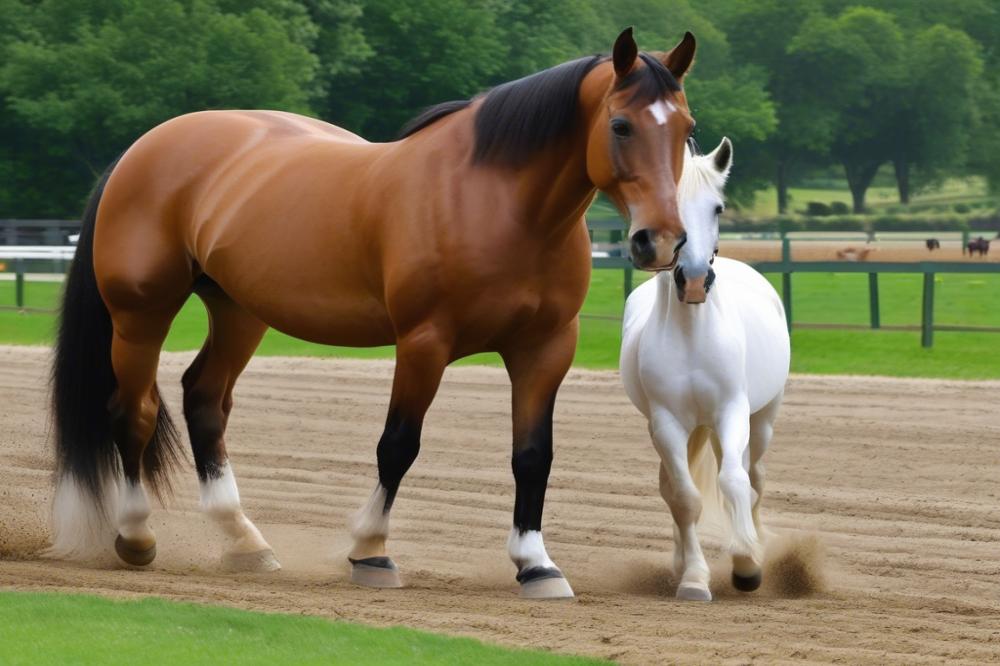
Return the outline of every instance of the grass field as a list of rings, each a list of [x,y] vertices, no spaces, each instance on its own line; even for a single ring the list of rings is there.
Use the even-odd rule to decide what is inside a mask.
[[[446,637],[399,627],[382,629],[303,616],[256,613],[225,608],[172,602],[151,598],[134,601],[114,601],[91,596],[6,592],[0,594],[0,663],[8,665],[141,663],[146,664],[457,664],[502,665],[592,664],[605,663],[595,660],[489,646],[471,639]]]
[[[988,194],[986,183],[981,177],[947,179],[940,187],[916,192],[911,198],[911,205],[968,203],[983,200]],[[845,184],[843,189],[827,189],[796,187],[789,188],[789,212],[798,212],[805,209],[808,202],[819,202],[827,204],[837,201],[850,206],[852,202],[851,195]],[[866,195],[866,206],[875,210],[899,204],[898,192],[894,186],[871,186]],[[777,215],[776,191],[772,186],[756,193],[754,203],[745,211],[754,216],[768,217]]]
[[[1000,378],[1000,334],[936,332],[933,349],[921,349],[918,332],[817,330],[799,329],[793,332],[793,372],[855,374],[981,379]],[[796,322],[858,324],[868,323],[867,275],[860,274],[797,274],[793,279],[793,311]],[[576,364],[584,368],[617,368],[622,302],[620,270],[594,271],[592,285],[585,305]],[[1000,327],[1000,275],[950,274],[936,277],[935,323]],[[882,325],[915,325],[920,322],[921,275],[886,274],[879,277]],[[0,343],[48,345],[51,341],[55,317],[48,313],[21,313],[5,309],[0,312]],[[344,356],[360,358],[392,358],[392,347],[364,349],[341,348],[313,345],[270,330],[257,353],[269,355]],[[208,325],[202,305],[193,298],[178,316],[165,346],[166,350],[186,350],[199,348]],[[60,286],[49,283],[29,283],[26,287],[26,303],[33,308],[55,308]],[[0,281],[0,305],[14,304],[13,283]],[[460,362],[498,364],[496,355],[480,355]],[[772,284],[778,285],[779,276],[771,275]]]

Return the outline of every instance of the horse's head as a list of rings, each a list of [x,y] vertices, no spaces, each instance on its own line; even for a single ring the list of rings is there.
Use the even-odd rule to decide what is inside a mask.
[[[587,170],[591,182],[609,196],[630,223],[629,236],[633,263],[642,270],[664,270],[673,266],[684,232],[677,204],[677,184],[682,174],[685,143],[695,125],[680,83],[692,62],[695,51],[695,38],[688,32],[674,49],[664,54],[639,53],[629,27],[616,40],[612,54],[613,80],[605,89],[601,108],[592,116],[587,149]]]
[[[719,229],[718,216],[722,213],[724,206],[723,190],[732,164],[732,145],[728,138],[723,138],[718,147],[708,155],[699,155],[686,148],[684,168],[678,190],[678,204],[686,231],[686,241],[680,250],[674,277],[679,299],[685,303],[703,303],[716,276],[711,266],[718,251]]]

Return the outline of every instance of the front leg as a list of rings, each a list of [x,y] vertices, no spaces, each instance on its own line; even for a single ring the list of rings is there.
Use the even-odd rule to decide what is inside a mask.
[[[541,532],[541,524],[545,494],[553,456],[552,436],[554,403],[558,388],[572,362],[576,344],[578,327],[575,319],[570,325],[546,335],[520,339],[517,346],[505,350],[502,355],[512,382],[513,442],[512,468],[516,485],[513,525],[508,541],[508,552],[518,570],[517,577],[523,598],[572,598],[573,591],[560,570],[547,555]]]
[[[349,556],[352,567],[352,582],[369,587],[401,587],[402,583],[396,566],[385,550],[389,532],[389,515],[402,479],[418,455],[423,419],[436,393],[450,356],[450,338],[440,329],[427,323],[398,339],[392,395],[385,427],[377,447],[378,483],[370,498],[354,517],[352,529],[354,544]]]

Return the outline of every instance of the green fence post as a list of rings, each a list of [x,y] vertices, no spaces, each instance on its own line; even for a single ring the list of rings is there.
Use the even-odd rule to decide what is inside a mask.
[[[921,343],[923,347],[928,348],[932,347],[933,341],[933,316],[934,282],[935,274],[927,271],[924,275],[922,309],[922,330]]]
[[[792,331],[792,308],[791,273],[786,266],[786,271],[782,273],[782,297],[786,318],[786,322],[789,333]]]
[[[627,299],[632,290],[633,280],[633,268],[631,263],[627,263],[623,271],[623,286],[625,299]]]
[[[790,239],[786,236],[782,234],[782,255],[781,259],[783,263],[788,263],[791,261],[790,250]]]
[[[962,249],[964,255],[970,239],[970,232],[967,228],[962,231]]]
[[[878,273],[869,273],[870,316],[871,329],[880,329],[880,324],[879,292],[878,289]]]
[[[19,309],[24,307],[24,264],[22,259],[15,259],[15,283],[16,305]]]

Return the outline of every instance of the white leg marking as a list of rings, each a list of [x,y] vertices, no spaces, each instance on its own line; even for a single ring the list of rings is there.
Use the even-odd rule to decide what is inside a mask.
[[[51,546],[45,553],[46,557],[77,560],[112,559],[114,555],[113,546],[117,528],[111,523],[117,516],[118,489],[110,474],[106,480],[100,501],[95,503],[93,496],[84,490],[71,475],[61,474],[57,481],[52,505],[51,526]]]
[[[119,485],[120,493],[119,497],[118,532],[124,538],[130,540],[147,540],[156,538],[146,522],[151,512],[151,508],[141,481],[135,483],[125,480]]]
[[[230,553],[250,553],[271,549],[257,528],[243,513],[235,477],[227,460],[219,469],[219,476],[200,483],[201,499],[201,507],[210,517],[218,523],[225,533],[233,542],[226,551]]]
[[[366,503],[354,516],[352,520],[351,533],[355,540],[359,540],[375,538],[384,538],[388,536],[389,528],[389,514],[384,510],[387,497],[386,489],[379,483]]]
[[[508,551],[511,559],[520,571],[536,567],[553,568],[559,569],[549,557],[544,546],[542,534],[540,531],[532,530],[527,531],[522,534],[517,528],[513,526],[508,539]]]

